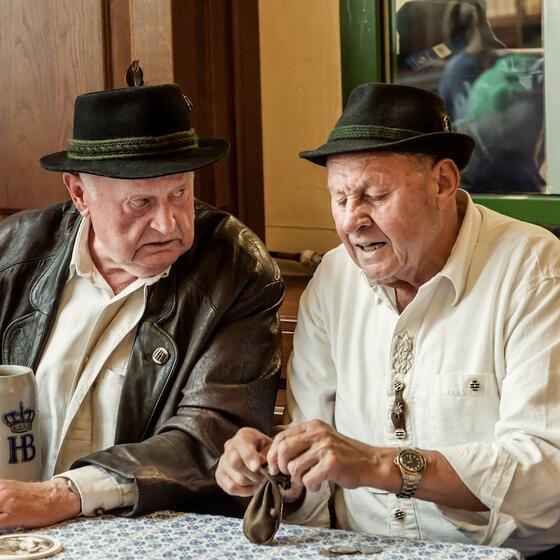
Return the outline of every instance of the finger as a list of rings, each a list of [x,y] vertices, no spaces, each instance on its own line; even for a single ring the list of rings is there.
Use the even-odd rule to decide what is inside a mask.
[[[270,449],[267,455],[267,459],[271,473],[276,474],[280,471],[286,473],[279,461],[279,449],[283,446],[287,448],[291,448],[293,444],[293,438],[302,438],[310,443],[307,444],[303,443],[299,443],[300,449],[305,449],[313,442],[320,439],[324,436],[332,433],[333,428],[320,419],[312,419],[289,427],[280,432],[275,436]]]
[[[284,445],[287,439],[294,435],[300,434],[302,431],[301,424],[287,428],[277,434],[272,441],[267,453],[266,458],[269,472],[273,475],[279,474],[280,470],[278,464],[278,449],[280,445]]]
[[[236,496],[249,497],[254,495],[260,486],[259,484],[243,485],[239,485],[231,478],[226,474],[222,474],[222,484],[220,484],[223,490],[227,492],[228,494]]]
[[[289,463],[313,447],[315,443],[308,433],[304,432],[299,434],[284,438],[276,444],[276,452],[273,459],[279,471],[285,474],[291,474],[288,468]],[[267,460],[270,458],[271,452],[267,456]]]
[[[313,492],[318,492],[320,489],[322,484],[325,480],[329,480],[328,475],[328,471],[325,467],[320,461],[311,467],[303,476],[301,480],[302,483],[308,491]]]
[[[247,467],[237,451],[238,450],[232,450],[223,454],[220,458],[216,472],[216,478],[219,484],[222,476],[225,475],[229,478],[235,480],[239,484],[254,484],[258,483],[263,479],[260,471],[254,472]]]
[[[230,440],[232,446],[237,452],[246,467],[256,473],[266,460],[266,453],[272,442],[271,438],[255,429],[251,428],[242,428],[232,440]]]
[[[259,470],[256,474],[245,468],[243,469],[230,469],[225,472],[226,476],[234,482],[238,486],[258,486],[264,482],[265,476]]]
[[[256,447],[245,445],[237,448],[238,457],[243,466],[243,470],[247,472],[246,476],[251,476],[247,473],[257,474],[260,468],[266,461],[266,454],[260,451]]]

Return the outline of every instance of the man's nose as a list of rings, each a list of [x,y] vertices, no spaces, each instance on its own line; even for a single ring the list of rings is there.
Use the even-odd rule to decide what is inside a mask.
[[[346,234],[350,234],[356,232],[362,227],[371,225],[372,220],[365,210],[362,203],[349,200],[346,205],[344,212],[343,223],[343,230]]]
[[[152,228],[164,235],[172,234],[175,231],[176,225],[173,209],[169,204],[163,204],[159,205],[156,209],[150,224]]]

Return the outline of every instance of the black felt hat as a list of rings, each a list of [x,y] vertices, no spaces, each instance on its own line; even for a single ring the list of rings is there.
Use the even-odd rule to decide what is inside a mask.
[[[326,143],[315,150],[301,152],[299,156],[319,165],[325,166],[329,155],[367,151],[380,151],[422,153],[453,159],[460,170],[467,164],[474,147],[474,141],[469,135],[450,132],[450,122],[444,108],[442,99],[430,91],[414,87],[391,84],[369,83],[357,86],[349,96],[343,113],[337,122]]]
[[[217,161],[227,154],[230,144],[225,140],[209,138],[198,138],[190,123],[190,106],[177,84],[166,84],[151,86],[131,87],[90,93],[77,96],[75,105],[73,138],[69,140],[68,150],[44,156],[40,161],[43,168],[53,171],[82,172],[110,177],[128,179],[150,178],[195,170]]]

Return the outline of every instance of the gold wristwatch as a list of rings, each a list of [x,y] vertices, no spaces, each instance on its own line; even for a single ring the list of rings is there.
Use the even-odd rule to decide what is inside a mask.
[[[400,451],[397,455],[394,460],[395,465],[399,468],[403,479],[403,484],[400,492],[396,497],[403,498],[411,498],[417,490],[421,480],[422,474],[426,468],[426,459],[417,449],[408,448]]]

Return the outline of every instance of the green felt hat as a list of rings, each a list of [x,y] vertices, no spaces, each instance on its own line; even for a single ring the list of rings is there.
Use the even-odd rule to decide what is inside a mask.
[[[190,106],[177,84],[162,85],[131,87],[90,93],[77,96],[75,104],[73,138],[69,140],[67,150],[43,156],[40,161],[43,168],[53,171],[82,172],[110,177],[126,179],[150,178],[195,170],[215,162],[227,154],[230,142],[219,139],[198,137],[190,122]]]
[[[422,153],[453,159],[460,169],[466,166],[474,147],[474,141],[469,135],[451,132],[449,118],[444,108],[442,99],[430,91],[414,87],[392,84],[368,83],[357,86],[350,94],[344,111],[338,120],[326,143],[314,150],[300,152],[299,156],[319,165],[325,166],[329,155],[367,151],[382,151],[416,153]]]

